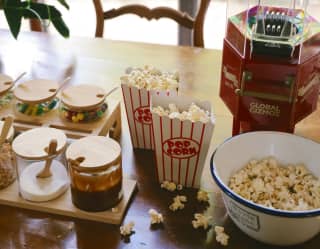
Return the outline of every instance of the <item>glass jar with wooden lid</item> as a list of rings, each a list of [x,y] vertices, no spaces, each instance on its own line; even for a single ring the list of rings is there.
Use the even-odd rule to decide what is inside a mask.
[[[60,130],[54,128],[42,127],[29,130],[22,133],[15,138],[12,143],[12,148],[15,154],[17,166],[19,187],[20,194],[25,200],[36,202],[43,202],[55,199],[62,195],[69,187],[69,178],[65,161],[61,155],[65,150],[67,142],[67,139],[64,133]]]
[[[8,186],[16,179],[16,168],[14,162],[14,158],[12,150],[11,143],[10,143],[12,139],[14,134],[14,130],[12,126],[12,121],[14,120],[10,117],[6,117],[4,121],[0,121],[0,189],[6,188]]]
[[[16,100],[16,109],[17,113],[19,113],[30,116],[40,116],[49,112],[56,107],[58,103],[58,99],[56,96],[59,88],[59,83],[51,80],[41,79],[31,80],[20,84],[14,89],[13,93]]]
[[[13,95],[11,90],[14,84],[13,83],[13,79],[9,76],[4,74],[0,74],[0,108],[7,105],[9,103],[10,103],[13,98]]]
[[[68,87],[63,90],[61,94],[60,112],[62,118],[70,122],[77,123],[85,123],[95,121],[100,119],[105,116],[107,109],[107,104],[105,101],[107,95],[104,89],[100,87],[92,85],[84,85],[77,85]]]
[[[73,204],[80,209],[87,211],[102,211],[115,206],[122,199],[122,176],[121,153],[120,145],[114,140],[108,137],[96,136],[87,136],[89,137],[82,138],[72,143],[66,150],[66,157],[68,164],[69,173],[71,180],[71,191]]]

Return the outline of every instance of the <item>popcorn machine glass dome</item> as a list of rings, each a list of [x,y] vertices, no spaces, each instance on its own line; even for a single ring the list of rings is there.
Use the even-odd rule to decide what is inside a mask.
[[[283,0],[279,1],[235,1],[229,0],[227,10],[228,19],[226,35],[224,41],[220,93],[221,97],[233,115],[233,135],[246,131],[259,130],[271,130],[293,132],[295,124],[315,110],[319,93],[320,53],[320,24],[315,18],[308,14],[308,1]]]

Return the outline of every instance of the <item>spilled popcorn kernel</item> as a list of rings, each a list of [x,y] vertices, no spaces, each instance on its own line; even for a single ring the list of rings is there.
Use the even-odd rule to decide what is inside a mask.
[[[177,186],[177,190],[180,191],[183,189],[183,185],[179,184]]]
[[[184,206],[184,202],[188,201],[187,200],[187,197],[182,195],[176,195],[178,196],[174,197],[173,202],[169,207],[170,210],[174,211],[183,209],[185,205]]]
[[[216,235],[216,241],[220,243],[221,245],[226,246],[228,245],[228,241],[230,237],[230,236],[225,233],[224,231],[224,227],[220,226],[215,226],[214,231],[215,229]]]
[[[132,221],[122,226],[120,226],[120,234],[124,236],[128,236],[129,235],[133,232],[134,222],[132,222]]]
[[[195,213],[194,216],[194,218],[196,219],[192,220],[192,224],[195,229],[199,228],[200,227],[204,227],[202,228],[207,229],[210,224],[209,222],[212,220],[212,216],[206,216],[203,214],[199,213]]]
[[[203,190],[199,190],[197,193],[197,200],[200,202],[207,202],[209,201],[209,197],[207,192]]]
[[[172,192],[176,190],[177,187],[175,183],[173,182],[165,181],[161,183],[161,188],[163,188],[167,190]]]
[[[150,209],[148,212],[150,216],[151,222],[151,224],[158,224],[163,223],[164,220],[162,214],[153,209]]]

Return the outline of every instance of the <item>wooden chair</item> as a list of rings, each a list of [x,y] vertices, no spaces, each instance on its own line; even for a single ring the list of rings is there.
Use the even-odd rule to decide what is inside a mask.
[[[204,19],[210,2],[210,0],[200,0],[200,4],[197,12],[194,18],[188,14],[184,12],[179,11],[169,7],[158,7],[151,9],[143,5],[139,4],[134,4],[126,5],[116,9],[111,9],[104,12],[102,5],[101,0],[93,0],[94,5],[96,14],[96,26],[95,37],[102,37],[104,29],[104,21],[110,19],[126,14],[134,14],[149,20],[163,18],[168,18],[173,20],[182,26],[187,28],[193,31],[193,46],[204,47],[203,30]]]

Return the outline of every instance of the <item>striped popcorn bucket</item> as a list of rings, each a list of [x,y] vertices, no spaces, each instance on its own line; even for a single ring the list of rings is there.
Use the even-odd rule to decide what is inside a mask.
[[[133,86],[129,86],[125,84],[121,84],[122,91],[128,122],[131,138],[132,143],[134,148],[147,149],[154,149],[153,133],[152,126],[152,118],[150,110],[150,95],[153,94],[158,95],[177,96],[177,90],[164,91],[140,89]]]
[[[174,182],[177,184],[181,184],[187,187],[199,188],[202,172],[212,136],[215,123],[211,110],[211,104],[208,102],[200,102],[188,97],[180,97],[152,96],[152,107],[161,106],[168,109],[168,103],[175,103],[180,110],[185,110],[187,111],[192,102],[196,104],[203,109],[209,111],[211,114],[211,118],[206,124],[199,121],[195,122],[188,120],[180,121],[182,120],[176,118],[172,119],[167,116],[160,116],[156,113],[152,113],[153,130],[154,134],[156,163],[157,173],[159,182],[168,181]]]

